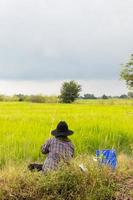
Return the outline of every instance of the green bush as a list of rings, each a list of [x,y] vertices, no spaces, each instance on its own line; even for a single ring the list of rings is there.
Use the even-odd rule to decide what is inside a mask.
[[[27,96],[29,97],[25,100],[33,103],[57,103],[58,101],[58,97],[56,96],[50,96],[36,95],[30,95],[32,96]]]

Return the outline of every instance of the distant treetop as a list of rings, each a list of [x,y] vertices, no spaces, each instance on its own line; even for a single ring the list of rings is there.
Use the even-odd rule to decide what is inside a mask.
[[[133,90],[133,55],[132,53],[127,63],[122,65],[122,69],[120,73],[120,76],[122,80],[125,80],[127,85],[130,90]]]

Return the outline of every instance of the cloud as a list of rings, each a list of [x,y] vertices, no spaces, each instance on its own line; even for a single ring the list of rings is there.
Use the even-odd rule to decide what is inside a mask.
[[[126,60],[133,51],[133,29],[132,25],[133,21],[133,13],[132,15],[133,4],[133,0],[114,0],[110,1],[102,0],[72,0],[55,0],[25,0],[21,1],[13,0],[1,0],[0,3],[0,79],[15,80],[52,80],[75,79],[89,80],[98,79],[118,79],[119,77],[120,64]]]

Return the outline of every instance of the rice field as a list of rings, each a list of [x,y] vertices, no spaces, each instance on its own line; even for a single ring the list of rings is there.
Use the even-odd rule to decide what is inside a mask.
[[[0,103],[0,167],[7,165],[11,162],[16,163],[22,163],[30,161],[43,160],[44,158],[40,152],[40,147],[51,135],[50,133],[52,129],[56,128],[57,123],[61,120],[65,120],[69,125],[70,129],[74,130],[75,134],[71,138],[75,146],[75,154],[91,154],[95,155],[96,149],[104,149],[111,148],[116,149],[118,153],[124,153],[132,155],[133,150],[133,105],[132,101],[121,101],[117,100],[109,101],[111,100],[101,101],[96,100],[92,101],[83,101],[73,104],[41,104],[10,102]]]

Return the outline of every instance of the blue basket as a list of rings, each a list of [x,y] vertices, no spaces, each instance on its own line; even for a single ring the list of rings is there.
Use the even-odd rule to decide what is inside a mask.
[[[117,161],[116,152],[115,150],[96,150],[96,155],[97,159],[101,165],[108,165],[109,166],[113,169],[115,169],[117,165]]]

